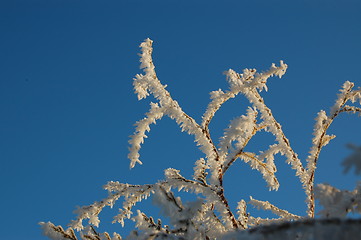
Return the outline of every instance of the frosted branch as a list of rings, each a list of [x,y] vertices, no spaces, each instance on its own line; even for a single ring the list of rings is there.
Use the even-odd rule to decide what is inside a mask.
[[[206,165],[205,159],[201,158],[195,162],[194,170],[193,179],[197,180],[201,182],[205,185],[207,185],[206,180],[207,174],[206,170],[210,168]]]
[[[245,95],[253,105],[254,107],[258,109],[261,114],[261,119],[264,121],[260,124],[267,126],[265,130],[270,132],[274,135],[279,146],[281,150],[280,150],[287,158],[286,162],[291,165],[292,169],[296,170],[296,174],[299,178],[302,183],[306,181],[306,173],[302,164],[302,163],[292,148],[288,139],[285,135],[280,124],[276,120],[273,115],[271,110],[265,104],[263,99],[257,91],[243,91]]]
[[[247,205],[245,201],[243,200],[241,200],[237,205],[237,213],[238,217],[237,219],[239,223],[243,229],[247,229],[248,227],[248,222],[249,214],[247,212]]]
[[[243,200],[239,201],[235,215],[230,206],[223,185],[224,176],[235,161],[240,159],[261,173],[270,190],[277,190],[280,185],[276,177],[277,168],[275,162],[275,154],[284,155],[302,184],[306,194],[308,217],[314,217],[316,196],[323,208],[320,214],[327,217],[344,217],[349,212],[361,213],[361,183],[352,191],[341,190],[325,184],[319,185],[314,189],[314,175],[321,149],[329,143],[335,136],[326,133],[332,122],[339,114],[344,112],[361,114],[361,108],[350,103],[361,102],[361,89],[353,90],[354,84],[347,81],[343,86],[328,116],[324,110],[318,113],[313,133],[312,145],[305,168],[293,149],[280,124],[273,115],[271,110],[265,103],[259,92],[267,89],[267,82],[270,77],[277,76],[281,78],[287,69],[287,65],[281,61],[278,67],[273,63],[268,71],[259,74],[255,69],[244,69],[242,73],[238,73],[231,69],[225,72],[229,87],[226,91],[219,90],[211,92],[211,100],[202,118],[202,123],[198,124],[193,118],[184,112],[157,77],[152,57],[152,40],[146,39],[140,46],[140,67],[145,73],[135,75],[133,83],[135,92],[140,100],[152,95],[157,103],[150,103],[150,108],[143,119],[136,122],[134,134],[130,138],[129,158],[131,169],[137,164],[142,164],[139,152],[151,125],[166,115],[175,121],[182,131],[194,136],[194,140],[204,156],[195,162],[194,167],[193,179],[185,178],[178,170],[171,168],[165,169],[165,179],[153,184],[135,185],[109,181],[104,187],[108,192],[107,197],[88,206],[79,207],[75,212],[77,216],[66,230],[49,222],[40,224],[45,235],[54,240],[78,240],[75,229],[82,240],[122,240],[121,236],[115,232],[111,238],[107,232],[99,233],[96,229],[100,223],[99,215],[105,207],[113,207],[118,200],[122,199],[121,207],[113,222],[117,222],[124,226],[125,219],[132,219],[136,224],[136,230],[129,235],[128,239],[172,239],[176,240],[187,239],[277,239],[270,236],[290,236],[294,239],[302,237],[316,239],[319,235],[310,232],[308,226],[314,224],[315,229],[323,229],[323,225],[327,225],[326,229],[336,223],[329,221],[299,221],[301,217],[279,208],[267,201],[256,200],[251,197],[249,204],[263,210],[270,211],[280,217],[273,219],[254,217],[247,213],[247,203]],[[246,114],[232,120],[219,141],[219,149],[216,148],[208,128],[214,116],[223,104],[241,93],[246,97],[250,104]],[[160,207],[162,214],[169,218],[169,225],[163,225],[161,219],[155,220],[138,209],[133,213],[136,204],[146,199],[152,195],[154,203]],[[275,136],[275,143],[259,153],[248,152],[246,148],[254,136],[263,129]],[[350,144],[354,153],[343,162],[346,171],[355,165],[357,174],[361,172],[361,148]],[[197,196],[197,200],[188,203],[176,195],[176,190],[193,193]],[[306,233],[298,234],[296,227],[303,227]],[[356,224],[349,222],[355,225],[348,230],[353,234]],[[86,219],[88,224],[82,224]],[[284,229],[288,229],[285,234]]]
[[[353,191],[340,190],[327,184],[318,184],[315,188],[315,198],[319,201],[323,208],[318,214],[324,217],[331,218],[344,218],[350,212],[361,213],[361,184],[360,182]]]
[[[44,223],[46,222],[42,222],[38,223],[40,224],[43,230],[43,234],[48,237],[54,240],[77,240],[77,238],[75,235],[74,231],[70,228],[65,231],[61,226],[56,226],[52,223],[50,222]]]
[[[179,105],[177,101],[173,100],[165,85],[162,85],[156,75],[155,69],[152,58],[152,53],[153,49],[152,46],[153,40],[147,39],[140,45],[141,49],[140,59],[141,65],[140,67],[144,69],[145,75],[137,74],[133,83],[135,91],[138,95],[138,99],[146,98],[151,93],[159,102],[160,108],[162,109],[164,114],[175,120],[180,127],[182,131],[186,131],[187,133],[195,136],[195,141],[201,150],[206,156],[211,165],[219,167],[218,158],[218,152],[211,139],[208,132],[204,131],[201,126],[197,124],[195,120],[184,112]],[[131,140],[131,152],[129,157],[131,160],[131,168],[137,163],[141,163],[138,152],[144,137],[141,131],[136,131],[140,133],[134,135]],[[211,172],[211,176],[214,182],[217,183],[219,176],[219,169]],[[153,119],[149,120],[143,120],[148,123]],[[157,117],[161,118],[162,117],[159,113]],[[140,125],[150,126],[145,123]],[[132,139],[136,137],[136,141]]]
[[[264,179],[267,183],[270,190],[278,190],[279,186],[279,183],[275,175],[275,169],[272,168],[272,164],[271,166],[264,162],[258,159],[256,155],[252,153],[242,152],[239,156],[244,162],[249,164],[252,169],[255,169],[261,173]]]
[[[251,196],[250,199],[249,204],[250,204],[260,209],[267,210],[269,210],[273,213],[279,216],[283,219],[288,220],[294,220],[301,219],[301,217],[288,212],[289,211],[284,210],[279,208],[267,201],[262,201],[254,199]]]
[[[150,131],[150,124],[155,124],[157,120],[162,118],[164,113],[164,109],[160,108],[157,103],[151,103],[151,107],[148,113],[146,113],[146,118],[143,119],[139,121],[135,124],[136,127],[134,135],[132,135],[130,141],[129,139],[129,143],[131,146],[129,150],[128,158],[131,160],[130,164],[130,168],[134,167],[136,163],[142,164],[143,163],[139,160],[140,154],[139,156],[139,151],[141,147],[141,144],[144,143],[144,138],[146,138],[147,137],[145,133]]]
[[[246,89],[259,89],[261,92],[262,88],[267,90],[266,82],[267,84],[267,79],[273,76],[277,76],[280,78],[284,75],[287,69],[287,65],[280,60],[280,66],[278,67],[274,64],[272,64],[271,68],[267,71],[263,73],[257,73],[255,69],[244,69],[242,74],[237,74],[234,70],[230,69],[224,73],[230,86],[230,90],[224,92],[221,90],[211,92],[211,98],[212,100],[209,104],[206,111],[202,117],[202,128],[207,129],[210,122],[215,114],[223,104],[240,93]]]
[[[231,122],[228,128],[226,129],[223,137],[221,137],[219,145],[220,147],[219,151],[220,155],[225,159],[230,150],[230,157],[226,161],[224,165],[228,164],[227,162],[234,158],[237,153],[246,146],[251,137],[255,134],[256,126],[257,111],[248,107],[247,114],[233,120]],[[232,146],[232,142],[236,141],[235,146]]]
[[[307,158],[307,180],[303,184],[307,197],[306,201],[308,204],[308,215],[312,217],[314,216],[314,209],[315,207],[313,190],[314,192],[314,185],[315,171],[318,159],[321,151],[324,146],[328,144],[331,139],[335,138],[335,135],[327,135],[326,133],[328,129],[334,120],[340,113],[345,112],[352,112],[357,113],[359,108],[346,105],[347,101],[351,101],[353,104],[356,100],[360,100],[361,89],[353,90],[354,84],[348,81],[346,81],[343,85],[333,107],[332,107],[328,116],[326,115],[325,111],[320,111],[317,116],[313,136],[312,145],[309,156]]]

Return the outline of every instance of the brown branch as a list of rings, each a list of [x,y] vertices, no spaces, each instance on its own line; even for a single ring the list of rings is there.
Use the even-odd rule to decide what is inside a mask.
[[[217,107],[213,113],[209,118],[205,120],[204,129],[208,129],[208,127],[215,114],[225,102],[226,102],[230,99],[235,97],[239,92],[237,93],[233,93],[229,91],[228,91],[223,94],[228,96],[224,97],[222,101]]]
[[[271,172],[271,171],[267,169],[267,164],[261,161],[257,158],[244,152],[243,152],[239,155],[244,155],[254,160],[255,161],[265,169],[270,175],[274,174],[274,172]],[[277,182],[278,182],[276,178],[275,180]]]
[[[292,148],[289,141],[283,132],[282,129],[281,125],[279,124],[273,116],[271,110],[267,107],[259,93],[257,91],[253,91],[253,92],[258,100],[264,107],[264,108],[267,113],[269,118],[272,120],[273,124],[281,134],[283,142],[285,143],[288,149],[288,151],[290,151],[292,155],[292,160],[295,162],[299,162],[298,167],[302,170],[300,171],[305,172],[305,170],[301,162],[298,158],[297,155]],[[300,177],[301,179],[301,176]]]
[[[60,226],[56,226],[52,224],[51,228],[56,232],[61,233],[65,239],[66,238],[72,240],[78,240],[74,233],[74,230],[73,232],[71,228],[70,230],[70,234],[66,233],[62,227]]]
[[[320,135],[320,139],[317,146],[317,150],[315,154],[315,156],[313,160],[314,162],[314,166],[316,166],[319,158],[320,153],[324,145],[323,146],[324,140],[324,138],[328,129],[332,123],[335,118],[342,112],[350,112],[349,110],[353,108],[348,106],[343,107],[349,99],[349,95],[351,91],[353,86],[351,86],[347,91],[343,100],[341,104],[339,105],[341,106],[332,116],[328,117],[328,120],[326,124],[324,124],[322,134]],[[307,183],[307,186],[309,186],[310,196],[310,203],[308,208],[308,212],[310,217],[314,217],[315,209],[314,188],[315,168],[306,170],[312,172],[308,173],[310,177]]]
[[[224,190],[222,186],[221,188],[217,193],[217,194],[220,199],[220,200],[225,206],[227,210],[227,213],[232,223],[232,225],[234,229],[238,229],[238,222],[234,216],[231,210],[230,209],[228,202],[224,194]]]
[[[229,168],[237,159],[243,152],[244,148],[246,147],[248,143],[255,134],[259,131],[265,128],[267,126],[260,126],[262,127],[254,128],[252,133],[246,140],[241,148],[229,162],[224,166],[223,167],[223,174],[225,174],[225,173]],[[255,122],[256,124],[256,119]]]
[[[180,206],[176,200],[173,193],[171,191],[167,192],[162,186],[159,186],[159,188],[163,193],[166,197],[168,201],[172,202],[178,209],[179,212],[183,210],[183,206]]]
[[[354,113],[359,112],[361,115],[361,108],[352,106],[344,106],[341,110],[340,108],[340,113],[343,112],[349,112]]]

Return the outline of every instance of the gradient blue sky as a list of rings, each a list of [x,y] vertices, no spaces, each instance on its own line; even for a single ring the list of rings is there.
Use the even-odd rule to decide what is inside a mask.
[[[139,71],[139,44],[148,37],[154,40],[154,59],[158,76],[186,112],[198,121],[207,106],[210,91],[228,87],[222,72],[230,68],[239,72],[245,68],[268,69],[272,62],[283,60],[290,66],[283,79],[272,78],[269,82],[269,91],[262,94],[300,157],[304,160],[309,150],[315,115],[321,109],[329,110],[342,83],[348,79],[361,86],[361,1],[356,1],[247,1],[150,1],[126,0],[122,1],[26,0],[1,0],[0,5],[0,166],[1,211],[0,226],[1,238],[9,240],[32,239],[44,239],[37,223],[50,220],[56,224],[66,225],[74,217],[72,213],[76,205],[86,205],[107,196],[101,186],[110,180],[139,184],[152,183],[163,178],[163,169],[170,167],[180,169],[185,176],[190,176],[194,161],[201,155],[190,136],[179,132],[177,125],[169,119],[164,119],[154,126],[141,152],[144,164],[130,171],[127,157],[128,139],[134,130],[133,123],[143,117],[149,106],[149,99],[138,102],[132,88],[132,79]],[[284,162],[284,157],[278,157],[280,192],[269,192],[260,175],[241,162],[237,163],[225,179],[226,191],[233,208],[240,199],[252,195],[255,199],[268,200],[294,213],[304,215],[305,208],[303,191],[294,173]],[[342,115],[329,130],[338,137],[322,152],[316,182],[328,182],[342,188],[353,188],[357,179],[353,174],[343,175],[340,163],[350,152],[344,145],[349,142],[360,145],[361,123],[356,116]],[[232,118],[243,114],[247,102],[240,96],[223,107],[210,126],[216,140]],[[261,149],[273,143],[273,138],[265,134],[256,137],[249,149]],[[158,211],[148,203],[142,209],[156,215]],[[104,213],[104,226],[108,226],[111,210]],[[122,233],[118,224],[113,227]]]

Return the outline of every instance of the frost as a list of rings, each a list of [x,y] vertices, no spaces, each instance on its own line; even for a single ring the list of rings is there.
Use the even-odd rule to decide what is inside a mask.
[[[301,217],[290,213],[288,211],[281,209],[280,209],[269,202],[268,201],[264,201],[256,200],[251,197],[250,198],[250,202],[248,203],[260,209],[269,210],[273,212],[273,213],[277,215],[284,220],[296,220],[301,219]]]
[[[229,86],[227,90],[217,90],[210,93],[211,99],[199,123],[184,111],[157,77],[152,57],[153,41],[147,38],[141,45],[140,61],[143,74],[137,74],[133,80],[134,90],[139,100],[154,97],[144,118],[136,122],[134,134],[130,138],[129,157],[131,169],[141,163],[139,151],[152,125],[165,116],[175,121],[179,126],[181,131],[192,135],[196,144],[204,156],[194,162],[192,179],[183,176],[180,170],[169,168],[164,170],[164,179],[152,184],[136,185],[111,181],[103,187],[108,191],[108,196],[87,206],[78,207],[75,213],[77,215],[66,230],[49,222],[40,222],[44,235],[54,240],[78,240],[74,230],[78,231],[80,239],[103,240],[122,240],[120,234],[113,233],[112,238],[107,232],[101,233],[96,231],[101,222],[99,215],[106,207],[113,208],[117,201],[122,202],[112,222],[124,226],[126,219],[134,220],[136,228],[126,239],[254,239],[339,239],[343,235],[350,239],[361,239],[360,227],[361,221],[341,220],[314,220],[316,198],[322,207],[320,215],[327,218],[333,217],[344,218],[350,212],[361,214],[361,183],[352,191],[338,189],[326,184],[313,185],[320,152],[336,136],[326,133],[334,120],[340,113],[348,112],[361,114],[361,107],[352,105],[361,101],[361,88],[353,90],[354,84],[350,82],[345,82],[330,112],[320,111],[316,117],[310,151],[305,166],[293,149],[280,124],[275,118],[261,95],[263,90],[268,91],[267,82],[272,76],[283,77],[288,67],[282,60],[279,65],[273,64],[266,72],[259,72],[255,69],[245,69],[240,73],[230,69],[224,73]],[[307,210],[304,217],[293,214],[267,201],[256,200],[251,197],[249,203],[240,198],[235,213],[226,196],[224,186],[224,177],[235,161],[241,160],[261,174],[270,190],[278,190],[280,183],[276,177],[277,167],[277,154],[283,155],[302,185],[306,196]],[[217,144],[208,127],[221,106],[238,95],[243,95],[249,103],[246,113],[232,120]],[[248,150],[248,143],[262,130],[274,136],[274,141],[268,148],[255,152]],[[137,204],[151,197],[170,224],[166,226],[161,219],[155,219],[139,209]],[[361,173],[361,148],[354,145],[349,145],[353,152],[343,163],[346,172],[354,166],[357,174]],[[247,204],[262,210],[269,211],[278,216],[272,219],[253,216],[247,212]],[[177,194],[177,190],[196,195],[196,200],[189,202],[182,200]]]
[[[342,218],[346,217],[349,212],[354,212],[361,213],[361,184],[360,182],[353,191],[344,190],[340,190],[327,184],[317,184],[315,192],[315,198],[319,201],[323,208],[318,214],[324,217],[331,218]]]

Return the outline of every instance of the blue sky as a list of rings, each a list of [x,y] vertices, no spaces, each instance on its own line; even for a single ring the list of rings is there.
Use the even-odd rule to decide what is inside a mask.
[[[154,40],[154,60],[159,78],[186,112],[199,121],[209,101],[209,91],[228,88],[222,72],[230,68],[239,72],[245,68],[255,68],[260,71],[268,69],[271,63],[283,60],[290,66],[283,79],[273,78],[268,83],[269,91],[262,93],[267,103],[282,126],[296,152],[304,160],[309,150],[315,115],[321,109],[329,110],[343,81],[350,80],[361,86],[361,3],[357,1],[272,1],[135,1],[11,0],[2,0],[0,4],[0,181],[2,214],[0,225],[2,238],[10,240],[27,239],[44,239],[37,223],[43,220],[65,225],[75,216],[71,213],[77,205],[86,205],[107,196],[101,185],[111,180],[136,184],[151,183],[163,178],[163,170],[169,167],[180,169],[184,176],[190,176],[194,161],[202,156],[193,142],[193,138],[179,131],[175,123],[165,118],[153,127],[141,151],[142,165],[129,171],[128,140],[134,129],[133,124],[143,117],[149,106],[149,99],[138,101],[132,87],[132,78],[139,72],[139,44],[148,37]],[[296,177],[280,156],[278,178],[281,184],[280,192],[269,192],[260,175],[241,162],[237,163],[225,178],[225,188],[233,208],[240,199],[251,195],[257,199],[270,201],[294,213],[303,215],[305,210],[304,195]],[[342,115],[329,131],[338,136],[321,154],[316,182],[327,182],[341,188],[353,188],[357,179],[353,174],[343,175],[340,163],[350,152],[344,145],[350,142],[361,145],[360,119],[355,116]],[[210,126],[214,139],[219,138],[231,119],[244,113],[247,101],[240,97],[224,106]],[[261,150],[273,143],[273,137],[265,134],[257,137],[249,148]],[[104,226],[108,226],[112,214],[117,214],[117,209],[104,213]],[[142,209],[156,215],[158,211],[148,203]],[[114,229],[121,232],[119,224]]]

